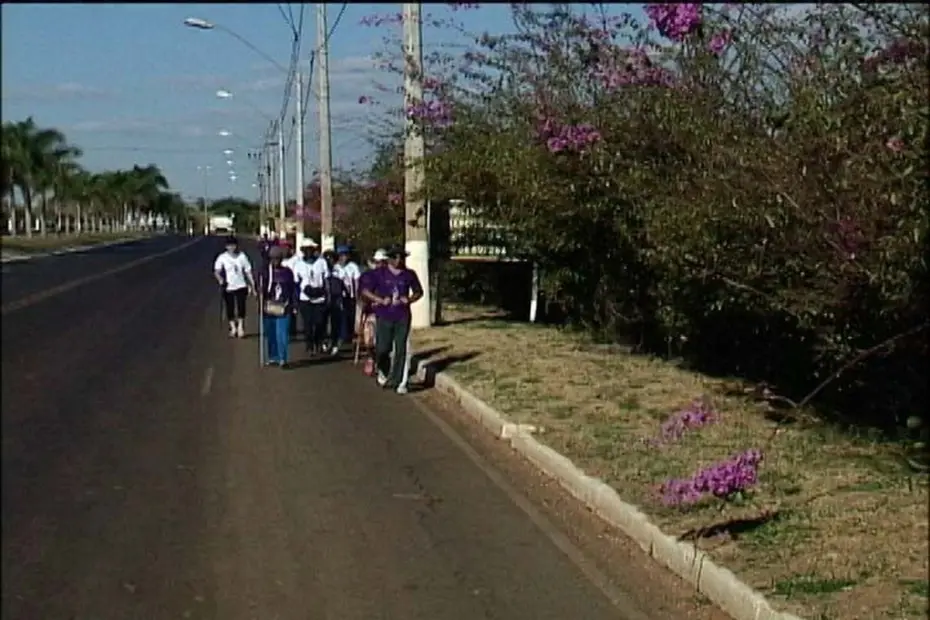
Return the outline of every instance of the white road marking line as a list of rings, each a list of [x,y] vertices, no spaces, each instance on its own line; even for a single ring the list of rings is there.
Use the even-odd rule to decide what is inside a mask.
[[[205,237],[200,237],[194,240],[175,247],[166,251],[144,257],[113,269],[75,280],[7,304],[0,307],[0,316],[31,306],[39,302],[56,296],[85,284],[101,279],[105,277],[126,271],[140,265],[185,249],[200,241]]]
[[[214,374],[214,369],[212,366],[207,368],[202,385],[201,390],[201,395],[205,397],[209,394],[212,387],[213,378]]]

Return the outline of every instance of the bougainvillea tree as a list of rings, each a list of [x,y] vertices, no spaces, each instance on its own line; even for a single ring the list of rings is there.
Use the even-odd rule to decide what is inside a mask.
[[[544,266],[546,291],[570,319],[609,334],[634,333],[643,343],[733,372],[768,379],[802,394],[830,379],[821,397],[857,397],[856,414],[885,426],[904,420],[925,398],[926,334],[901,339],[925,322],[928,228],[925,142],[928,129],[927,10],[919,5],[846,5],[657,4],[634,16],[603,5],[513,5],[513,34],[475,36],[470,48],[432,47],[424,62],[425,104],[414,111],[395,106],[382,117],[395,132],[407,112],[422,118],[429,137],[427,167],[430,192],[467,199],[490,221],[518,232],[522,249]],[[391,23],[386,39],[384,92],[399,100],[400,26]],[[429,28],[459,28],[445,17],[428,16]]]

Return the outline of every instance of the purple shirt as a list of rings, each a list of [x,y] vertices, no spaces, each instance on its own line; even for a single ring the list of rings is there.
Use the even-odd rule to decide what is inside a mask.
[[[369,276],[359,283],[362,290],[367,290],[381,298],[404,297],[409,298],[414,294],[418,295],[423,293],[422,285],[414,271],[405,268],[395,274],[390,271],[389,267],[385,266],[365,272]],[[410,304],[398,304],[389,306],[379,305],[373,306],[375,316],[380,319],[395,321],[408,321],[411,317]]]
[[[285,303],[292,308],[295,302],[296,285],[293,273],[289,268],[282,266],[275,267],[269,266],[264,269],[261,278],[261,290],[265,300],[281,302]]]

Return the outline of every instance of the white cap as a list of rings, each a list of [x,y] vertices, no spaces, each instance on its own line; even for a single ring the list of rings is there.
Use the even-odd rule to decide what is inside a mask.
[[[381,249],[377,249],[374,254],[373,260],[377,262],[382,261],[386,261],[388,257],[387,256],[385,250]]]
[[[317,248],[318,244],[310,237],[306,237],[300,242],[300,247],[304,247]]]

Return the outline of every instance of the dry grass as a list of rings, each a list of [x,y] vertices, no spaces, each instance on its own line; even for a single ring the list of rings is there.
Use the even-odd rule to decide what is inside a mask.
[[[814,420],[783,427],[773,436],[777,425],[766,418],[764,406],[735,394],[734,382],[708,378],[657,359],[632,355],[617,347],[604,347],[551,328],[507,322],[486,311],[452,307],[446,314],[452,324],[416,333],[416,351],[437,351],[430,357],[448,361],[448,373],[513,420],[542,427],[541,440],[573,459],[581,468],[613,485],[623,498],[642,507],[666,532],[680,534],[729,522],[734,525],[724,533],[703,538],[699,544],[779,607],[811,620],[861,620],[926,618],[928,559],[928,493],[926,479],[913,476],[891,447],[840,433]],[[697,469],[749,448],[763,448],[766,455],[756,496],[745,506],[700,505],[685,512],[666,508],[656,498],[656,487],[669,477],[686,477]],[[721,416],[720,422],[688,433],[678,443],[656,447],[648,441],[657,436],[662,421],[700,396],[708,397]],[[760,524],[756,521],[765,514],[776,515]]]
[[[21,253],[33,253],[82,246],[88,246],[134,239],[150,235],[152,233],[142,232],[119,232],[117,233],[87,233],[79,235],[74,234],[68,235],[57,235],[51,234],[46,237],[36,236],[29,238],[22,236],[12,237],[4,236],[0,245],[3,250]]]

